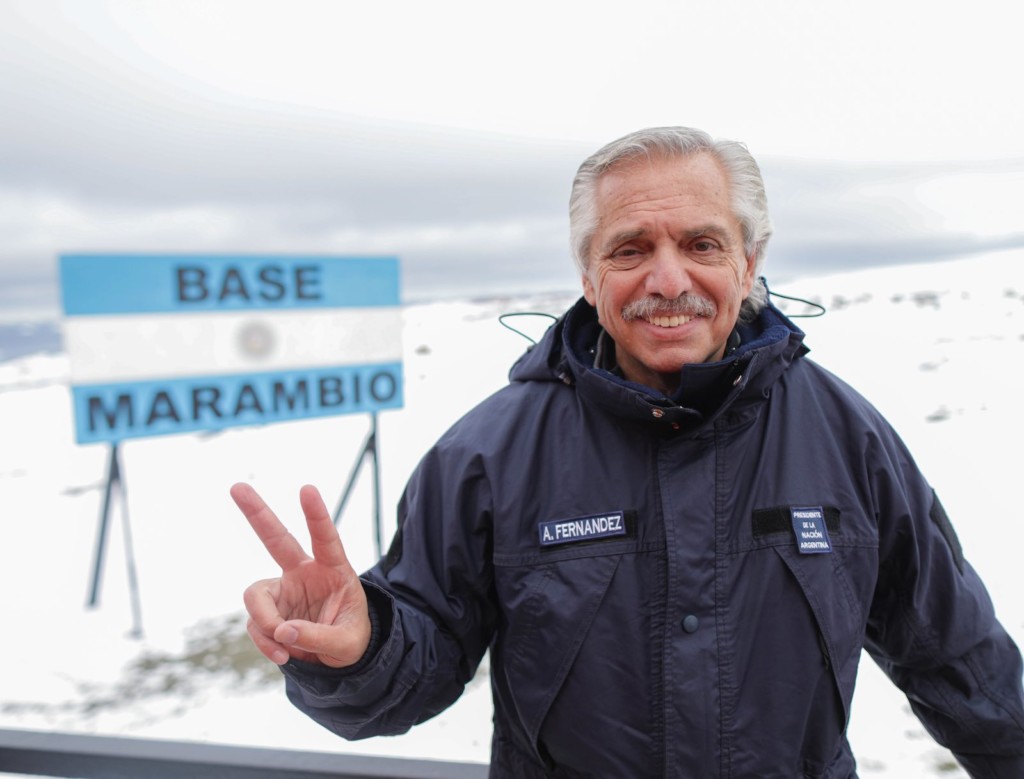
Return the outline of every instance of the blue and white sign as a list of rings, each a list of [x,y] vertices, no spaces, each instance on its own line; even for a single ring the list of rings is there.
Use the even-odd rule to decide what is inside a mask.
[[[60,257],[65,345],[69,355],[77,442],[88,443],[398,408],[403,402],[399,269],[397,258],[310,256],[138,255],[69,254]]]

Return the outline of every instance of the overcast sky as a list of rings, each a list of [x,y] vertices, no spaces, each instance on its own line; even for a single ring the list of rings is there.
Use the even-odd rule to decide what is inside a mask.
[[[301,252],[399,255],[406,298],[573,288],[577,284],[567,249],[566,201],[572,175],[582,158],[605,142],[642,126],[685,124],[746,143],[763,166],[776,229],[767,266],[770,281],[857,265],[926,260],[1024,244],[1024,113],[1019,96],[1023,61],[1018,10],[1002,0],[945,6],[931,2],[767,2],[466,2],[220,1],[0,0],[0,307],[57,306],[56,256],[65,251]]]

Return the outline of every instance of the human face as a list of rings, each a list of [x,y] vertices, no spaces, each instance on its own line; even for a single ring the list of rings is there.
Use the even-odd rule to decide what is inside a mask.
[[[728,337],[737,321],[742,301],[749,295],[753,283],[754,261],[745,256],[741,226],[732,209],[728,177],[716,159],[707,153],[683,157],[657,157],[627,162],[612,168],[601,177],[596,187],[597,226],[591,242],[583,283],[585,299],[597,309],[599,321],[615,342],[618,363],[627,379],[669,394],[677,388],[682,365],[722,359]],[[695,298],[704,302],[694,307],[687,304]]]

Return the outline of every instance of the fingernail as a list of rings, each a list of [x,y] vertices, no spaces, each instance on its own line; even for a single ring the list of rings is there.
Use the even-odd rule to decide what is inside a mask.
[[[298,632],[293,626],[285,626],[276,637],[276,639],[279,643],[286,644],[293,644],[298,638]]]
[[[272,660],[275,664],[279,665],[283,665],[289,661],[290,655],[286,651],[282,650],[278,650],[273,653]]]

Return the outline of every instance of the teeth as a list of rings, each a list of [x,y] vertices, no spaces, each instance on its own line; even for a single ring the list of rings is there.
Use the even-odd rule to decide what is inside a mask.
[[[690,317],[680,316],[655,316],[648,319],[649,323],[659,327],[673,327],[684,324],[690,320]]]

